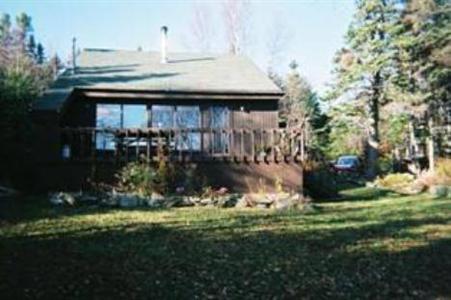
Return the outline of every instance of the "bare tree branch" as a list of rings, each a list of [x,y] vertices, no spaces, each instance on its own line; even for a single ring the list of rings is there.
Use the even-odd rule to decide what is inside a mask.
[[[248,40],[249,29],[250,7],[250,2],[247,0],[225,0],[223,3],[223,15],[226,34],[227,43],[231,54],[238,54],[242,53],[245,47]]]
[[[206,3],[201,3],[195,2],[193,5],[193,13],[192,20],[190,25],[190,29],[192,36],[192,40],[193,48],[200,51],[205,52],[210,52],[213,43],[214,31],[214,27],[211,21],[211,11]]]
[[[283,64],[282,60],[286,50],[287,50],[288,43],[290,36],[286,26],[280,18],[275,18],[273,22],[268,26],[268,39],[266,43],[266,46],[268,54],[268,70],[276,70],[278,65]]]

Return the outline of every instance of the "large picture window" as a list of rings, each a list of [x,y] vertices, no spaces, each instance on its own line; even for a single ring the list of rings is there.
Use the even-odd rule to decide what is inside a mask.
[[[210,127],[216,129],[222,129],[230,127],[230,113],[228,108],[224,106],[214,106],[210,108]],[[216,152],[225,153],[229,152],[229,144],[228,135],[225,133],[216,131],[213,135],[212,146],[214,154]]]
[[[181,129],[200,128],[201,126],[201,117],[200,110],[198,106],[176,106],[176,127]],[[200,150],[201,143],[200,142],[201,139],[200,132],[186,132],[179,136],[176,145],[177,149],[186,150]]]
[[[165,105],[153,105],[152,108],[151,118],[152,120],[152,127],[157,128],[173,128],[174,126],[174,108],[173,106]]]
[[[121,128],[122,118],[121,105],[105,104],[98,104],[96,108],[96,128],[104,129],[117,128]],[[103,150],[114,150],[115,146],[114,134],[106,132],[97,132],[95,141],[96,143],[96,149]]]
[[[96,149],[101,150],[114,150],[117,142],[113,134],[108,132],[108,129],[133,128],[146,128],[148,120],[147,115],[147,105],[101,104],[97,104],[96,109],[96,128],[105,129],[105,132],[98,132],[96,135]]]

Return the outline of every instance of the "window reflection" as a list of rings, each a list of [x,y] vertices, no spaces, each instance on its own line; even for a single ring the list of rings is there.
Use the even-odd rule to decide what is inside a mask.
[[[200,108],[197,106],[177,106],[176,111],[176,122],[177,128],[183,129],[196,128],[201,128],[201,119]],[[186,150],[200,150],[200,132],[185,132],[177,139],[177,149]]]
[[[114,150],[117,142],[113,134],[107,131],[108,129],[131,128],[146,128],[148,123],[147,112],[147,105],[137,105],[105,104],[97,104],[96,109],[96,127],[100,129],[105,129],[105,131],[96,132],[96,149],[101,150]]]
[[[214,106],[210,108],[210,128],[220,129],[229,128],[230,124],[230,120],[229,109],[224,106]],[[229,151],[229,144],[228,137],[227,133],[216,131],[213,135],[212,145],[212,149],[214,153],[223,153],[221,152],[228,153]]]
[[[152,108],[152,127],[159,128],[173,128],[173,121],[174,123],[173,116],[174,108],[173,106],[165,105],[153,105]]]
[[[116,129],[121,127],[121,105],[105,104],[98,104],[96,108],[96,127],[103,129],[114,128]],[[96,149],[103,150],[114,150],[116,145],[113,133],[109,133],[105,130],[104,132],[97,132],[95,140],[96,144]]]

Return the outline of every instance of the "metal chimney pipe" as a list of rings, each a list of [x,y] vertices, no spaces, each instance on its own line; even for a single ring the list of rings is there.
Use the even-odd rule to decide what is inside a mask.
[[[76,54],[77,56],[76,51],[76,39],[75,36],[72,40],[72,73],[75,74],[76,72]]]
[[[161,63],[166,63],[168,62],[167,53],[167,33],[168,29],[166,26],[162,26],[161,29]]]

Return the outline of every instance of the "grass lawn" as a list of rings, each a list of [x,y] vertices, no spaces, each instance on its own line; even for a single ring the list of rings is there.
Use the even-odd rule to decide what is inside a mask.
[[[379,194],[367,189],[356,189],[346,192],[344,200],[319,203],[320,209],[313,213],[279,212],[251,209],[179,208],[167,210],[89,208],[52,208],[43,197],[12,202],[2,199],[0,206],[0,299],[37,298],[105,298],[151,298],[156,299],[191,298],[256,298],[260,299],[311,298],[451,298],[451,200],[430,199],[425,195],[407,197]]]

